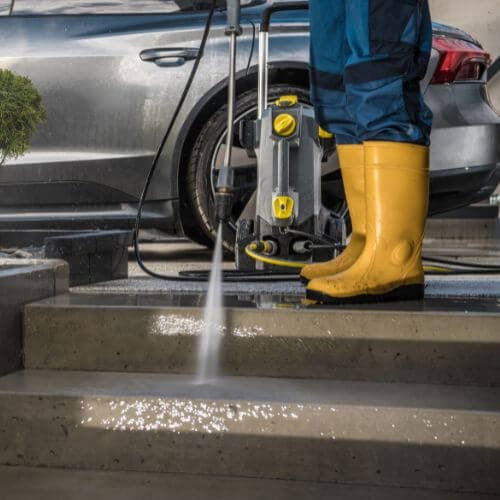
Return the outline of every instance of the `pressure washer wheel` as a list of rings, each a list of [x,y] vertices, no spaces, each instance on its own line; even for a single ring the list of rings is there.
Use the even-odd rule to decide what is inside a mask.
[[[214,212],[214,195],[218,169],[222,166],[225,151],[226,135],[227,106],[223,105],[209,118],[196,140],[193,149],[187,168],[183,185],[188,208],[196,225],[185,227],[187,235],[195,241],[207,246],[211,246],[216,235],[216,228]],[[236,168],[235,185],[235,197],[232,216],[230,222],[223,229],[223,242],[226,249],[233,252],[236,235],[236,221],[251,197],[256,188],[256,180],[257,168],[255,159],[249,158],[245,150],[241,147],[237,133],[239,128],[236,124],[233,140],[233,158],[232,165]],[[243,119],[254,119],[256,116],[257,90],[253,89],[238,95],[235,114],[237,123]],[[297,95],[302,103],[309,103],[308,89],[293,85],[275,84],[269,86],[269,101],[275,100],[282,95]]]

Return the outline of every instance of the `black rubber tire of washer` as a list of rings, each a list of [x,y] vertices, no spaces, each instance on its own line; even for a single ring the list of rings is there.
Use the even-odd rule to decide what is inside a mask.
[[[216,236],[216,224],[209,216],[209,208],[213,200],[211,188],[211,164],[217,142],[225,131],[227,122],[227,105],[223,105],[213,113],[206,123],[196,140],[186,168],[184,179],[184,190],[188,206],[195,223],[192,227],[186,229],[187,236],[198,243],[211,247]],[[294,85],[276,84],[269,87],[269,98],[270,102],[282,95],[297,95],[301,102],[309,102],[309,93],[307,89]],[[252,89],[238,95],[235,111],[235,116],[241,116],[256,106],[257,98],[257,89]],[[226,250],[234,252],[235,230],[227,225],[223,229],[223,243]]]

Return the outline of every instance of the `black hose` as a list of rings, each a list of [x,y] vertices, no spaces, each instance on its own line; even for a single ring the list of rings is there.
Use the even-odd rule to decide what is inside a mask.
[[[272,273],[268,271],[254,271],[250,272],[235,270],[227,270],[223,272],[223,281],[228,282],[254,282],[259,283],[271,281],[272,282],[284,281],[289,282],[294,282],[299,281],[299,276],[296,274],[287,275],[282,273]],[[192,271],[182,271],[178,274],[182,276],[188,276],[191,278],[195,278],[199,281],[207,281],[209,278],[210,271],[204,270],[196,270]]]
[[[470,270],[464,269],[452,269],[445,271],[429,271],[425,272],[425,275],[432,275],[449,276],[472,275],[493,275],[500,274],[500,270],[491,270],[469,269]]]
[[[216,7],[216,0],[212,0],[211,7],[207,17],[197,56],[195,60],[187,81],[177,105],[173,114],[171,120],[153,160],[151,167],[149,171],[139,200],[137,213],[134,228],[133,242],[136,260],[140,268],[147,274],[153,277],[166,280],[179,281],[200,281],[199,279],[188,277],[190,276],[165,275],[154,271],[148,268],[143,262],[139,246],[139,234],[142,216],[142,210],[152,179],[157,167],[164,147],[169,137],[196,75],[206,44],[209,35],[212,20]]]

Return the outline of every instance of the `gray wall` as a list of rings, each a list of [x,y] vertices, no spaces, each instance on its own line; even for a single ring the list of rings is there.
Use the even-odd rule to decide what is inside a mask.
[[[500,56],[500,0],[429,0],[432,15],[434,21],[441,22],[459,27],[468,32],[483,43],[484,47],[491,53],[494,59]]]

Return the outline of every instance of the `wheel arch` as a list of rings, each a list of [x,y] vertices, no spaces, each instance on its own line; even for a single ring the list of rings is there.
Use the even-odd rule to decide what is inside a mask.
[[[175,150],[176,154],[174,179],[176,180],[179,197],[180,222],[184,233],[189,234],[190,229],[195,229],[192,218],[191,208],[186,201],[184,170],[183,166],[187,165],[194,144],[205,122],[218,108],[227,102],[227,82],[223,81],[208,92],[204,96],[192,109],[179,134]],[[309,88],[309,69],[307,63],[288,61],[271,62],[269,66],[269,84],[291,84]],[[237,74],[236,93],[239,95],[253,88],[257,88],[257,76],[258,70],[257,66],[250,66],[248,69]]]

